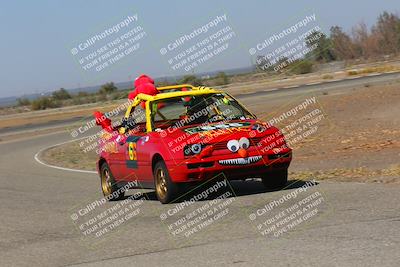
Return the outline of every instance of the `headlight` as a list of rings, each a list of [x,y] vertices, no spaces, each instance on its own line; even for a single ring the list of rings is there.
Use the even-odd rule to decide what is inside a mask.
[[[261,133],[265,131],[266,131],[266,130],[268,127],[266,125],[257,123],[253,125],[252,125],[251,129],[254,130],[255,130],[259,133]]]
[[[199,154],[201,152],[202,148],[200,144],[193,144],[191,147],[192,152],[195,154]]]
[[[187,156],[195,155],[199,154],[202,150],[202,145],[200,144],[194,144],[190,145],[186,145],[184,151],[184,155]]]

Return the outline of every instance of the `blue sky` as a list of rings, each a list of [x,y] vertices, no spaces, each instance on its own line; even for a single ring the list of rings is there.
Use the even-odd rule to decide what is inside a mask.
[[[155,77],[165,75],[186,74],[183,69],[173,70],[168,63],[168,56],[161,55],[159,51],[177,38],[198,28],[220,15],[226,14],[228,19],[225,24],[234,31],[235,37],[230,40],[228,49],[195,69],[194,73],[210,70],[226,69],[247,66],[251,64],[249,49],[273,33],[283,29],[307,15],[315,13],[318,25],[327,33],[331,25],[339,25],[349,32],[353,25],[363,21],[371,26],[383,10],[400,13],[400,5],[398,1],[346,1],[342,0],[328,1],[232,1],[102,1],[96,0],[74,1],[45,1],[36,1],[1,1],[0,6],[1,57],[0,70],[0,97],[28,94],[55,90],[61,87],[72,88],[101,84],[108,81],[120,82],[130,80],[143,72]],[[140,42],[140,49],[128,55],[103,71],[84,71],[78,61],[79,57],[71,55],[71,49],[96,34],[117,24],[128,16],[138,14],[137,24],[144,29],[146,36]]]

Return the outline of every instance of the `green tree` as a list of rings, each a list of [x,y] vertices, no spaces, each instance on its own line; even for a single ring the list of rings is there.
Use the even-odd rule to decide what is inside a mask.
[[[183,84],[190,84],[194,86],[199,86],[203,84],[203,81],[199,78],[194,75],[187,75],[178,81],[178,83]]]
[[[80,97],[86,97],[90,95],[86,92],[79,91],[81,92],[78,92],[77,96]]]
[[[60,90],[55,91],[52,93],[52,97],[57,100],[60,100],[71,99],[71,96],[68,91],[63,88],[58,89]]]
[[[256,59],[256,61],[255,65],[256,69],[263,71],[269,71],[273,70],[273,65],[269,59],[265,56],[258,55]]]
[[[57,101],[48,97],[41,97],[32,101],[31,106],[33,110],[43,110],[49,108],[53,108],[61,106],[59,105],[61,104]]]
[[[29,99],[25,98],[17,98],[17,105],[20,106],[27,106],[31,104],[31,101]]]
[[[311,73],[313,64],[311,61],[307,60],[299,60],[292,63],[289,68],[290,72],[291,72],[295,74],[302,74]]]
[[[280,56],[278,59],[274,60],[274,63],[271,69],[277,72],[281,72],[281,73],[286,71],[285,69],[290,66],[291,63],[289,58],[285,56]]]
[[[215,84],[218,85],[225,85],[229,83],[229,79],[225,72],[220,72],[215,76],[216,80]]]
[[[330,39],[323,33],[319,31],[314,31],[309,35],[307,36],[305,42],[306,40],[307,47],[312,50],[308,54],[313,60],[325,62],[329,62],[335,60],[335,58],[334,54],[332,50],[332,43]]]
[[[107,95],[114,92],[118,90],[119,89],[115,86],[113,82],[108,82],[110,83],[107,83],[101,86],[100,90],[99,91],[100,95],[101,94]]]
[[[156,87],[160,87],[173,85],[174,83],[169,82],[165,77],[163,80],[158,80],[160,81],[156,82]]]

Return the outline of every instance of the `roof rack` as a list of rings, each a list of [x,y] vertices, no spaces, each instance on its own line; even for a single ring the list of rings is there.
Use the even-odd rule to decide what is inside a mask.
[[[174,85],[170,86],[158,87],[157,88],[159,91],[170,90],[176,89],[189,88],[193,90],[194,89],[196,88],[192,85],[188,84],[182,84],[180,85]]]
[[[176,96],[174,97],[184,96],[188,94],[188,91],[184,91],[178,90],[180,91],[167,92],[163,92],[154,96],[143,94],[141,93],[137,95],[133,101],[132,105],[135,106],[142,101],[150,101],[167,98]],[[203,86],[197,87],[194,86],[189,84],[183,84],[179,85],[176,85],[161,87],[156,88],[160,91],[174,90],[175,89],[190,88],[191,90],[189,92],[191,91],[190,95],[200,95],[206,93],[216,93],[221,92],[221,91],[208,87]]]

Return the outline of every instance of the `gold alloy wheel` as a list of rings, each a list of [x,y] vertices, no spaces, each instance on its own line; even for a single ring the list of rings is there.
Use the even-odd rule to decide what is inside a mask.
[[[157,193],[160,197],[160,198],[164,199],[167,193],[167,189],[166,176],[164,170],[160,169],[158,169],[156,173],[156,189]]]
[[[107,196],[111,194],[111,178],[110,173],[108,169],[105,169],[103,172],[101,182],[103,192],[105,196]]]

